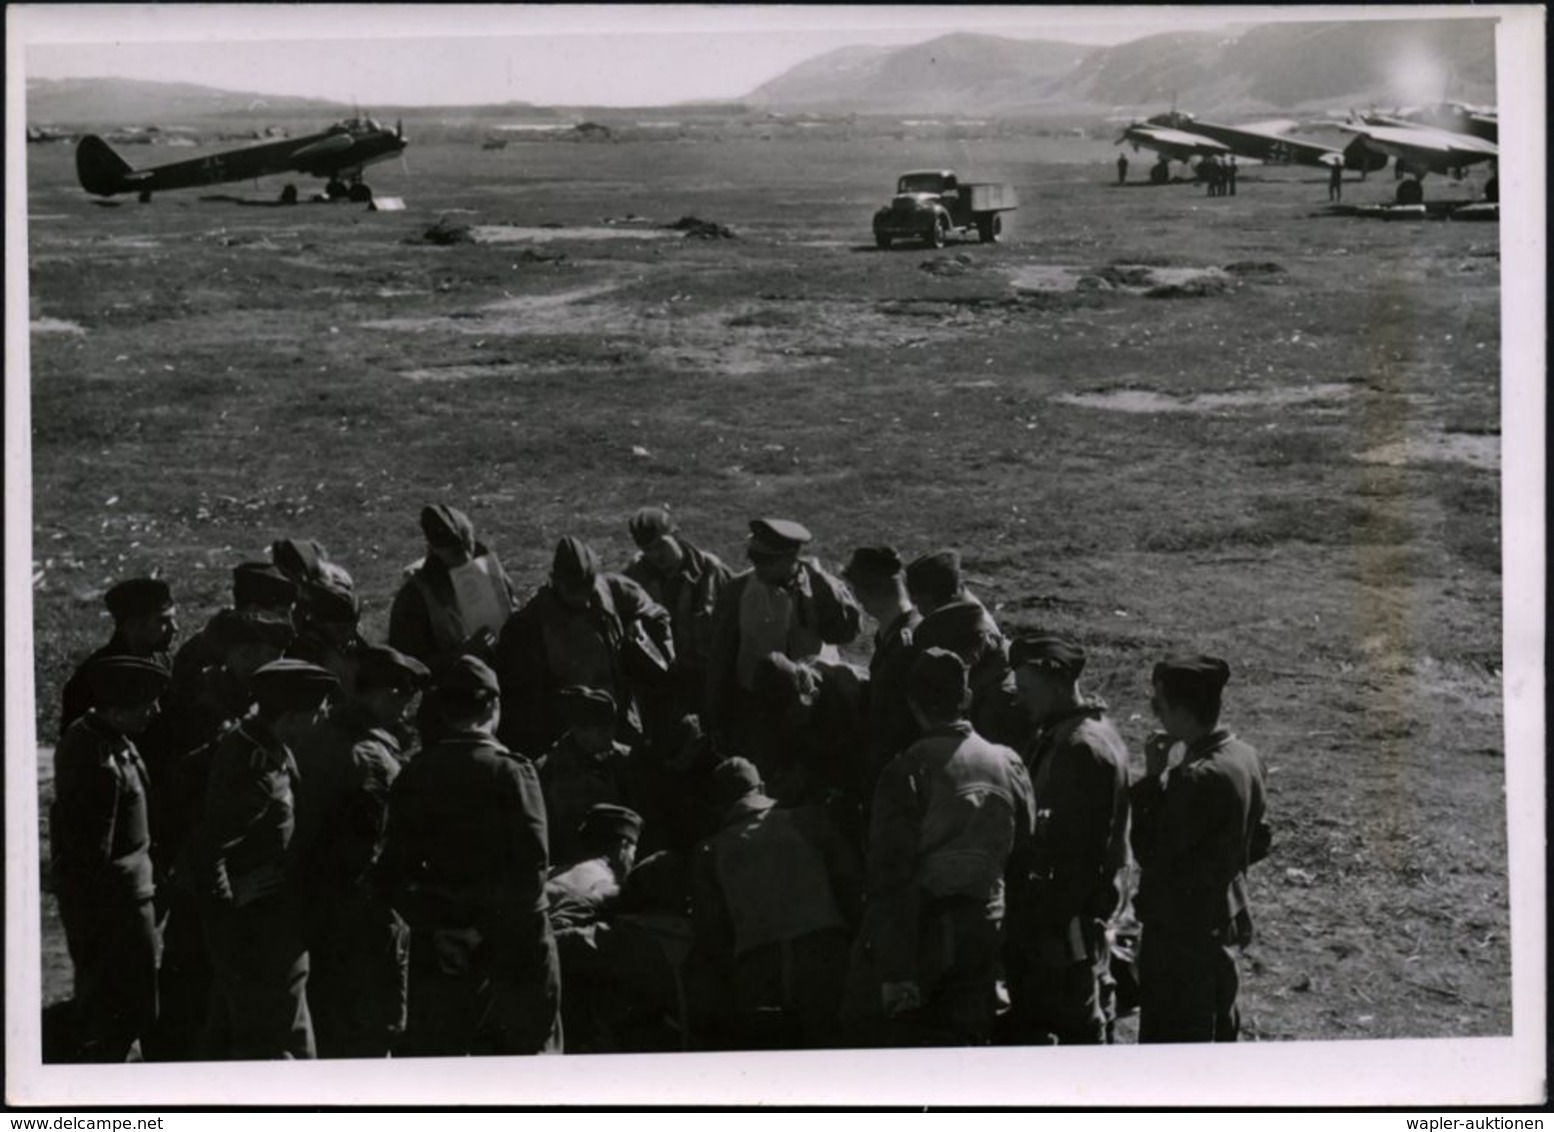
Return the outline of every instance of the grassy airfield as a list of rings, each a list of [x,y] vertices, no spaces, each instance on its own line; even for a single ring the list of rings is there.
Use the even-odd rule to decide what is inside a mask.
[[[1229,658],[1228,722],[1268,759],[1276,847],[1250,879],[1260,938],[1242,972],[1247,1034],[1261,1040],[1507,1035],[1511,1031],[1500,649],[1498,226],[1455,222],[1387,222],[1327,214],[1325,170],[1243,166],[1236,198],[1209,199],[1196,185],[1144,186],[1150,155],[1131,155],[1133,184],[1116,188],[1113,146],[1081,138],[908,136],[905,130],[705,130],[596,143],[538,140],[482,150],[480,134],[408,121],[410,177],[394,163],[368,171],[377,193],[405,197],[406,211],[371,213],[354,204],[272,206],[283,179],[99,205],[76,187],[70,146],[29,146],[35,636],[39,742],[54,742],[59,689],[76,661],[109,634],[99,595],[113,579],[155,569],[172,580],[186,634],[228,599],[230,568],[281,535],[316,536],[357,578],[368,636],[381,638],[402,567],[422,553],[415,516],[431,500],[462,506],[524,587],[542,582],[556,538],[576,533],[622,564],[630,553],[625,517],[648,501],[672,504],[689,538],[737,560],[747,518],[774,513],[804,521],[833,568],[862,542],[961,549],[973,585],[1009,631],[1038,626],[1077,632],[1089,650],[1088,687],[1106,697],[1135,751],[1149,729],[1148,668],[1165,651],[1200,648]],[[999,244],[875,250],[868,223],[901,171],[939,167],[1014,184],[1022,199]],[[69,968],[51,897],[45,894],[44,1002],[69,996]],[[1391,201],[1391,173],[1345,182],[1345,204]],[[688,214],[730,227],[737,238],[698,240],[660,228]],[[421,238],[434,222],[470,226],[478,242],[436,246]],[[1430,177],[1428,198],[1477,198],[1484,172],[1459,185]],[[137,165],[192,155],[135,146]]]

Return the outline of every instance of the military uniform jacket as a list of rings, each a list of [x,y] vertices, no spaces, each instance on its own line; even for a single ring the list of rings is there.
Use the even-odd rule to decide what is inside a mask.
[[[628,635],[639,621],[666,656],[674,656],[669,612],[635,582],[619,574],[599,574],[586,612],[576,613],[566,608],[549,585],[544,587],[506,622],[498,643],[495,670],[500,682],[502,708],[500,737],[509,747],[537,758],[564,733],[557,696],[561,688],[576,681],[563,675],[566,658],[553,655],[555,646],[574,632],[591,634],[604,658],[594,686],[602,686],[617,700],[620,724],[629,730],[637,726],[637,713],[623,654]]]
[[[285,884],[293,865],[292,845],[295,831],[295,792],[299,772],[291,752],[258,716],[250,716],[222,736],[212,751],[204,811],[190,843],[192,880],[198,894],[218,907],[243,907],[262,899],[290,897],[289,885]]]
[[[876,634],[874,651],[870,661],[867,700],[867,722],[869,741],[876,769],[908,747],[918,736],[918,730],[908,707],[905,689],[906,676],[917,654],[914,640],[916,629],[923,619],[916,609],[908,609]]]
[[[677,663],[684,668],[704,672],[712,644],[714,615],[720,594],[733,573],[717,556],[678,538],[684,557],[674,577],[667,581],[648,564],[639,552],[626,567],[624,576],[637,583],[657,602],[668,610],[671,619]]]
[[[1011,892],[1011,917],[1015,919],[1015,905],[1029,898],[1029,907],[1019,916],[1040,956],[1054,965],[1089,959],[1086,926],[1109,918],[1118,903],[1117,877],[1127,860],[1128,752],[1122,739],[1099,701],[1089,701],[1038,731],[1027,756],[1036,808],[1036,826],[1031,855],[1031,871],[1019,894]]]
[[[364,882],[381,855],[386,830],[390,789],[400,770],[399,744],[393,735],[347,713],[320,726],[297,753],[300,780],[297,792],[297,851],[305,882],[317,901],[325,903],[362,896]]]
[[[115,631],[109,641],[89,655],[76,669],[62,689],[60,734],[61,740],[71,724],[95,704],[89,681],[86,677],[87,670],[94,662],[107,657],[132,655],[143,656],[156,662],[167,668],[171,668],[171,660],[167,652],[140,653],[130,649],[119,632]]]
[[[460,617],[452,583],[446,566],[434,556],[429,556],[408,569],[391,607],[387,643],[392,647],[433,667],[457,658],[462,652],[471,633]],[[485,560],[485,571],[497,593],[497,602],[510,609],[516,604],[510,583],[496,555],[477,542],[472,558]]]
[[[986,742],[964,721],[929,732],[884,768],[875,791],[868,842],[868,919],[883,981],[909,981],[915,977],[919,914],[924,906],[953,897],[987,902],[991,915],[1002,916],[1005,873],[1013,859],[1018,869],[1027,860],[1034,829],[1034,802],[1028,773],[1014,750]]]
[[[580,850],[578,827],[592,806],[599,804],[619,805],[634,809],[640,806],[629,749],[618,742],[603,752],[590,753],[581,749],[569,733],[554,745],[540,763],[538,774],[544,798],[550,849],[549,860],[564,868],[577,861]]]
[[[52,862],[55,882],[61,893],[78,899],[83,907],[134,903],[154,895],[145,771],[133,742],[107,725],[93,710],[72,723],[55,755],[55,793],[50,822]]]
[[[391,788],[388,833],[382,860],[382,877],[394,904],[413,928],[428,930],[474,927],[487,934],[513,927],[536,915],[543,924],[545,906],[544,883],[548,867],[546,814],[538,777],[531,762],[480,731],[450,733],[406,764]]]
[[[797,575],[788,588],[794,602],[794,618],[797,624],[811,630],[823,643],[837,645],[849,643],[856,638],[861,626],[861,609],[844,583],[830,575],[812,558],[800,558]],[[714,617],[713,642],[708,664],[707,710],[711,726],[715,727],[725,719],[736,684],[736,674],[740,645],[740,613],[745,591],[755,577],[754,569],[736,574],[722,591]]]
[[[1245,869],[1267,854],[1270,838],[1266,815],[1263,761],[1255,749],[1221,729],[1189,746],[1181,763],[1163,776],[1147,776],[1132,786],[1132,845],[1142,871],[1135,907],[1141,921],[1153,929],[1195,935],[1215,935],[1227,942],[1248,943],[1251,930],[1245,887]]]
[[[697,847],[693,871],[693,920],[698,944],[712,960],[726,962],[756,948],[824,930],[847,928],[857,919],[862,877],[853,853],[824,811],[817,807],[777,808],[770,798],[754,795],[737,802],[727,815],[724,828]]]

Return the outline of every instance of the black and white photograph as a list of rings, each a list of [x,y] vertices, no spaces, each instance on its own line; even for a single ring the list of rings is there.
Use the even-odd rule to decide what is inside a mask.
[[[1053,1105],[1085,1107],[1546,1104],[1544,612],[1544,8],[1536,6],[1339,7],[132,5],[8,6],[6,130],[6,1102],[11,1105]]]

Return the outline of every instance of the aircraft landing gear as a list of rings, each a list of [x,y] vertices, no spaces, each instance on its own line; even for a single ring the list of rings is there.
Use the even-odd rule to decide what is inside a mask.
[[[355,182],[350,185],[348,191],[348,199],[355,203],[369,203],[373,198],[372,190],[363,182]]]
[[[332,201],[343,199],[348,196],[349,190],[345,183],[337,179],[332,179],[325,185],[325,193],[328,199]]]
[[[148,190],[143,190],[138,195],[138,201],[142,204],[149,204],[152,199],[152,193]]]
[[[1398,183],[1395,196],[1397,205],[1417,205],[1423,203],[1423,192],[1421,183],[1416,179],[1410,178]]]
[[[297,203],[298,199],[298,190],[294,184],[287,184],[283,188],[280,194],[279,200],[281,204],[288,205],[293,205]]]

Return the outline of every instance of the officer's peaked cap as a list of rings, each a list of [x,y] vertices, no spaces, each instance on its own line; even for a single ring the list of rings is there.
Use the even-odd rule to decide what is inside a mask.
[[[267,664],[255,671],[251,678],[253,693],[262,710],[275,714],[296,711],[314,711],[339,685],[338,677],[325,668],[295,658],[283,658]]]
[[[639,840],[644,820],[638,813],[624,806],[600,803],[591,807],[579,825],[579,834],[586,838],[610,835],[634,841]]]
[[[424,687],[429,679],[429,669],[420,661],[386,645],[370,645],[361,649],[357,655],[356,683],[357,689],[386,688],[409,691]]]
[[[1009,662],[1012,669],[1028,666],[1049,670],[1070,678],[1080,676],[1086,661],[1086,653],[1079,643],[1067,635],[1056,633],[1031,633],[1022,635],[1012,642],[1009,649]]]
[[[615,699],[607,690],[579,685],[571,685],[560,690],[559,696],[562,715],[568,723],[577,726],[611,723],[615,720],[617,707]]]
[[[947,548],[923,554],[906,567],[906,580],[909,592],[929,595],[943,599],[951,598],[962,588],[961,558],[956,550]]]
[[[760,556],[781,556],[798,552],[813,539],[811,532],[799,523],[789,520],[774,518],[764,518],[750,521],[749,526],[751,532],[748,549],[750,554]]]
[[[1155,665],[1152,676],[1154,682],[1160,685],[1168,697],[1174,698],[1213,695],[1219,693],[1228,682],[1230,671],[1228,663],[1221,658],[1200,654],[1188,655],[1182,654],[1168,657]]]
[[[888,546],[867,546],[856,548],[842,571],[842,577],[852,583],[867,586],[889,581],[902,574],[903,564],[897,550]]]
[[[485,662],[475,656],[462,655],[436,673],[433,682],[434,688],[445,694],[484,702],[496,698],[499,694],[499,683],[495,674]]]

